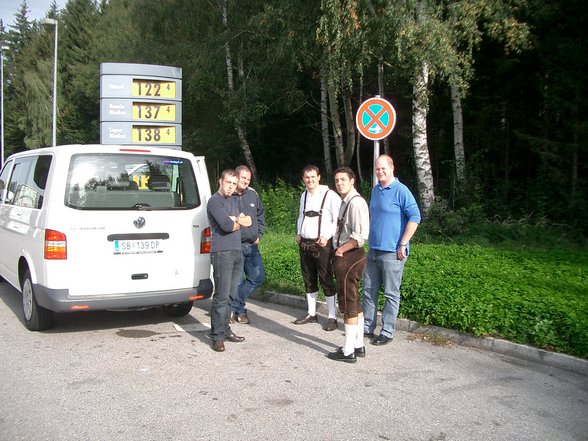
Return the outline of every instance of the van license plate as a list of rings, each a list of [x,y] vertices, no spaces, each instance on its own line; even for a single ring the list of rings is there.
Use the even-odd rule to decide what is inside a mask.
[[[163,253],[163,240],[114,240],[114,254],[135,254],[158,253]]]

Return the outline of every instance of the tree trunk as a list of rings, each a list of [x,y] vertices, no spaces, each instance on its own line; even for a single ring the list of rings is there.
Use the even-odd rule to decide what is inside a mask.
[[[382,62],[378,62],[378,93],[381,98],[385,98],[384,83],[384,66]],[[383,141],[384,149],[385,154],[391,155],[389,140],[387,136]]]
[[[342,86],[342,96],[344,105],[344,109],[346,126],[346,143],[343,166],[350,166],[356,146],[355,129],[355,122],[350,94],[347,88]]]
[[[227,35],[227,39],[225,43],[225,61],[227,73],[227,82],[230,93],[233,95],[235,91],[235,87],[233,73],[233,66],[228,37],[227,0],[222,0],[222,19],[224,28]],[[236,116],[233,122],[239,141],[240,146],[242,150],[248,166],[252,172],[252,176],[257,176],[256,168],[252,153],[249,144],[247,140],[246,131],[237,117]],[[243,70],[241,62],[239,62],[239,74],[240,78],[243,78]]]
[[[578,158],[578,145],[579,138],[578,134],[580,125],[576,120],[573,125],[573,132],[572,155],[571,184],[570,195],[568,204],[568,208],[572,208],[577,203],[576,199],[578,191],[578,169],[579,165]]]
[[[324,165],[327,176],[332,176],[333,172],[331,156],[329,132],[328,103],[327,78],[325,68],[323,65],[320,70],[320,76],[321,98],[320,106],[321,118],[321,129],[323,144]]]
[[[435,200],[433,177],[427,141],[428,85],[429,66],[425,61],[416,76],[413,88],[413,122],[412,133],[418,184],[419,197],[423,216],[426,219]]]
[[[337,94],[336,88],[332,86],[330,82],[327,81],[329,105],[333,130],[337,163],[337,167],[343,166],[344,162],[344,152],[342,128],[339,113]]]
[[[356,142],[357,150],[356,154],[357,172],[358,182],[363,182],[363,176],[360,157],[361,149],[361,140],[362,136],[358,129],[356,132]],[[363,76],[360,80],[359,89],[359,102],[362,103],[363,101]]]
[[[456,176],[458,193],[464,192],[466,181],[466,171],[464,145],[463,134],[463,113],[461,99],[461,95],[458,87],[452,81],[451,86],[451,96],[453,113],[454,129],[454,151],[456,172]]]

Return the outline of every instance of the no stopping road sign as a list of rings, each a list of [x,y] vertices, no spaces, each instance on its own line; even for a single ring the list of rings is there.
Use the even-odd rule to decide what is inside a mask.
[[[377,97],[368,99],[361,104],[356,115],[356,125],[361,134],[368,139],[376,141],[387,137],[392,131],[396,122],[396,113],[394,108],[387,100]]]

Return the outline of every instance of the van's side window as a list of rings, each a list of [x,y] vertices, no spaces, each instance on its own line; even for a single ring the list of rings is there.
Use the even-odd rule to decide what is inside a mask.
[[[37,208],[41,208],[42,206],[48,172],[52,157],[48,155],[32,156],[16,159],[13,171],[8,187],[8,195],[6,203],[24,207]]]
[[[8,184],[9,172],[11,168],[12,161],[8,161],[10,162],[5,163],[0,176],[0,202],[7,202],[8,196],[9,196],[8,189]]]

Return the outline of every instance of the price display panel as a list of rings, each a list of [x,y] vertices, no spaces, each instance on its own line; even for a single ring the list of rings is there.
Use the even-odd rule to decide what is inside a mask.
[[[176,139],[176,126],[146,126],[133,125],[132,130],[132,142],[135,143],[165,144],[172,145],[177,144]]]
[[[164,81],[141,79],[133,79],[132,86],[132,96],[135,97],[152,98],[177,99],[176,92],[176,81]]]
[[[133,102],[132,107],[132,112],[133,120],[152,121],[165,121],[176,122],[176,104],[171,103]]]

